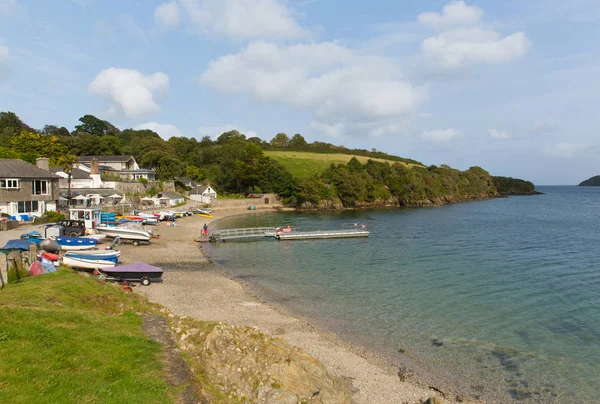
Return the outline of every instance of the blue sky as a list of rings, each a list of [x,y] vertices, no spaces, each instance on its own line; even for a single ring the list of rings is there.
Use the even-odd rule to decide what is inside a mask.
[[[433,164],[448,164],[461,170],[477,164],[494,174],[526,178],[538,184],[573,184],[600,173],[598,162],[600,124],[599,107],[600,95],[600,4],[595,0],[461,1],[373,0],[369,1],[297,0],[203,0],[140,1],[76,0],[66,1],[0,0],[0,110],[14,111],[29,125],[40,128],[51,123],[72,129],[80,116],[90,113],[107,120],[121,128],[150,127],[166,138],[173,135],[200,137],[234,129],[269,140],[278,132],[303,134],[308,141],[320,140],[353,148],[371,148]]]

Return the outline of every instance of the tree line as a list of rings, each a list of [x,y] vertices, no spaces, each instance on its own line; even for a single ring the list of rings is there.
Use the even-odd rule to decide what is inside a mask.
[[[49,124],[39,131],[23,123],[14,112],[0,112],[0,158],[19,158],[34,164],[37,157],[49,157],[51,165],[68,168],[76,162],[76,156],[103,155],[133,155],[140,166],[154,169],[158,179],[167,180],[184,176],[199,182],[209,182],[222,194],[275,193],[283,197],[291,205],[310,207],[337,206],[352,207],[366,205],[389,204],[405,206],[432,203],[440,203],[495,196],[499,193],[491,176],[483,169],[474,167],[462,172],[446,166],[423,167],[418,161],[389,155],[375,150],[352,150],[322,142],[308,143],[300,133],[290,137],[283,133],[276,134],[270,142],[254,137],[249,138],[235,130],[223,133],[215,141],[208,136],[199,139],[175,136],[166,141],[152,130],[120,129],[108,122],[91,115],[82,116],[73,130]],[[321,175],[308,179],[296,179],[284,166],[267,156],[263,151],[272,149],[311,151],[321,153],[343,153],[392,160],[392,164],[372,161],[362,164],[355,157],[347,164],[333,165]],[[504,191],[512,185],[499,182]],[[419,164],[410,168],[401,163]]]

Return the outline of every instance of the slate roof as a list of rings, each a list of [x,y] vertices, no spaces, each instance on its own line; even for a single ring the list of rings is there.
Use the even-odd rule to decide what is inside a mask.
[[[124,156],[78,156],[79,161],[83,163],[86,163],[91,162],[92,158],[96,158],[99,163],[106,162],[127,162],[134,158],[130,155],[126,155]]]
[[[18,159],[0,159],[0,178],[36,178],[59,179],[60,177],[48,171],[41,169],[34,165]]]
[[[172,200],[177,199],[183,199],[185,198],[181,195],[175,192],[161,192],[154,196],[156,198],[163,198],[165,197]]]
[[[203,186],[198,186],[193,189],[190,193],[193,194],[200,195],[204,193],[209,186],[207,185],[201,185]]]
[[[72,176],[71,174],[72,179],[89,179],[91,175],[87,172],[78,168],[74,167],[72,171]],[[60,171],[64,171],[61,168],[57,167],[52,167],[51,165],[50,170],[50,171],[55,174]]]

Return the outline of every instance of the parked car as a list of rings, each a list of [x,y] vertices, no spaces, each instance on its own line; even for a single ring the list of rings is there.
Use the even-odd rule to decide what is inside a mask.
[[[62,220],[55,223],[55,224],[63,227],[61,236],[65,236],[76,237],[84,236],[86,231],[85,222],[81,220]]]

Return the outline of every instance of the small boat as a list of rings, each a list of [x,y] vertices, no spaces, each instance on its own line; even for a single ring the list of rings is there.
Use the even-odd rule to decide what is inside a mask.
[[[141,224],[135,223],[125,223],[115,227],[109,226],[100,226],[96,227],[96,231],[109,237],[113,238],[119,236],[121,239],[132,240],[149,241],[151,237],[151,234],[143,228]]]
[[[61,257],[57,254],[55,254],[48,252],[44,251],[40,254],[41,256],[41,257],[53,262],[58,261],[60,258]]]
[[[97,242],[95,239],[76,237],[59,236],[55,239],[58,244],[62,250],[82,250],[95,249]]]
[[[113,267],[117,264],[112,261],[100,259],[88,259],[72,257],[65,255],[62,260],[63,264],[72,268],[81,269],[105,269]]]
[[[113,279],[110,280],[125,281],[131,281],[140,282],[145,286],[149,285],[152,282],[161,282],[162,280],[163,269],[140,262],[129,265],[102,269],[102,273]]]
[[[84,260],[91,261],[109,261],[117,264],[119,260],[120,252],[116,251],[106,251],[90,253],[86,251],[77,252],[66,252],[65,257]]]
[[[198,216],[206,218],[212,218],[211,211],[206,209],[198,209],[193,212]]]
[[[13,239],[7,241],[5,246],[1,247],[1,249],[12,250],[19,250],[28,251],[30,247],[31,242],[27,240],[19,239]]]

